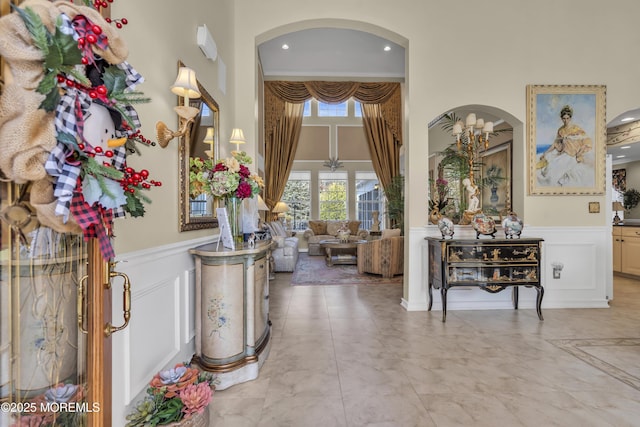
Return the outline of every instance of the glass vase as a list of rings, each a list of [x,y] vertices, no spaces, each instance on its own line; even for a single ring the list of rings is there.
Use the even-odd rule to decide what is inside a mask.
[[[235,197],[229,197],[226,204],[227,208],[227,212],[229,221],[231,234],[235,244],[236,248],[241,248],[243,243],[242,210],[242,199]]]

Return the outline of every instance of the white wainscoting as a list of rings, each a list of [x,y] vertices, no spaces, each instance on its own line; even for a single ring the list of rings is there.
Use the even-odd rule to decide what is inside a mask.
[[[124,425],[126,416],[145,392],[149,381],[160,370],[171,367],[177,363],[189,361],[194,354],[195,320],[195,265],[189,249],[213,241],[213,237],[207,237],[120,255],[114,270],[127,274],[130,279],[132,296],[130,324],[126,329],[113,335],[112,364],[113,371],[112,390],[112,405],[113,425]],[[112,291],[113,299],[113,322],[116,326],[122,324],[122,280],[114,278]]]
[[[542,305],[542,309],[563,308],[608,308],[608,302],[613,296],[609,285],[612,281],[611,244],[611,227],[532,227],[525,224],[523,237],[539,237],[544,239],[542,255],[542,281],[545,291]],[[437,226],[429,226],[410,229],[408,242],[409,246],[409,256],[404,259],[409,262],[405,295],[400,304],[409,311],[426,311],[428,307],[428,275],[427,248],[424,238],[428,236],[440,236]],[[477,288],[452,289],[447,295],[449,310],[512,309],[511,292],[505,291],[495,294],[491,294]],[[519,308],[535,308],[536,294],[535,289],[521,288],[519,294]],[[475,238],[475,234],[470,227],[457,227],[454,238]],[[440,292],[435,290],[433,294],[433,310],[442,310]],[[558,261],[564,266],[559,279],[554,279],[552,265]],[[499,230],[495,237],[502,238],[503,233]],[[483,235],[481,239],[491,239]]]

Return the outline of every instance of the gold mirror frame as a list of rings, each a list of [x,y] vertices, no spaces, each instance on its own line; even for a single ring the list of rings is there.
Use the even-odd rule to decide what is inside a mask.
[[[196,122],[189,127],[189,131],[180,138],[179,145],[179,211],[180,232],[218,227],[218,220],[215,216],[215,207],[213,199],[206,201],[211,204],[211,215],[203,216],[192,216],[191,211],[191,200],[189,196],[189,174],[190,170],[189,159],[200,152],[204,153],[201,157],[205,157],[204,150],[208,147],[205,147],[203,141],[207,126],[201,126],[197,115]],[[217,103],[201,84],[198,80],[198,88],[201,94],[201,98],[195,99],[190,99],[190,105],[202,110],[202,104],[205,103],[211,111],[213,116],[212,121],[214,132],[213,156],[215,160],[219,149],[219,107]],[[182,105],[185,99],[178,97],[178,105]],[[186,65],[179,60],[178,67]],[[202,148],[194,152],[191,147]]]

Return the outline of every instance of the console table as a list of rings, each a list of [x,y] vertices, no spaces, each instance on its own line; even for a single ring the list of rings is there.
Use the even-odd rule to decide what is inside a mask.
[[[449,288],[475,286],[491,293],[497,293],[509,287],[512,287],[514,309],[518,309],[518,286],[535,287],[537,292],[536,307],[538,318],[543,321],[541,306],[544,290],[540,280],[540,265],[543,238],[509,239],[442,239],[428,236],[428,259],[429,273],[428,278],[429,312],[432,307],[432,288],[440,289],[442,301],[442,321],[446,322],[447,294]]]
[[[195,338],[196,353],[191,361],[204,370],[216,373],[219,381],[215,388],[222,390],[232,385],[257,378],[259,370],[267,356],[270,342],[269,300],[269,258],[273,243],[269,241],[257,241],[253,249],[246,245],[234,251],[212,244],[203,245],[189,250],[195,259],[196,281]]]

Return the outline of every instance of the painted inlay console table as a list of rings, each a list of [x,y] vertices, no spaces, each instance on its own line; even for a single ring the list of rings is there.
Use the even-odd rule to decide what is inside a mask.
[[[447,294],[449,288],[475,286],[491,293],[496,293],[512,287],[514,309],[518,309],[518,286],[535,287],[537,292],[536,307],[538,318],[543,321],[541,306],[544,290],[540,280],[541,272],[541,255],[543,239],[537,238],[507,239],[443,239],[432,237],[426,237],[428,244],[428,258],[429,274],[428,278],[429,312],[432,307],[432,288],[440,289],[442,300],[442,321],[446,322]]]
[[[234,251],[212,244],[203,245],[189,250],[195,259],[195,275],[196,294],[195,325],[196,331],[195,354],[192,359],[192,363],[207,371],[216,373],[219,383],[215,386],[219,391],[236,384],[257,378],[261,365],[268,356],[270,346],[269,295],[269,259],[272,248],[272,241],[259,241],[253,248],[245,247]]]

